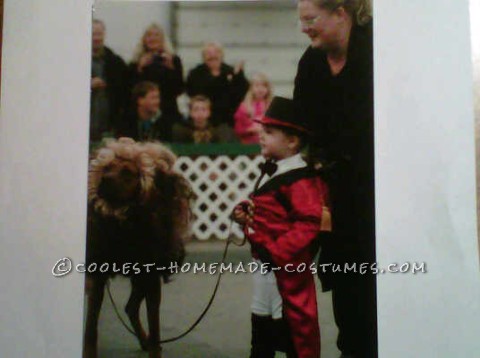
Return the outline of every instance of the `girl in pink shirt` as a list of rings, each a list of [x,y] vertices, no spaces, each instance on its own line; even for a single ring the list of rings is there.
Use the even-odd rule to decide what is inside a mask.
[[[255,119],[259,120],[263,117],[265,112],[271,101],[272,97],[272,87],[268,78],[263,73],[256,73],[252,78],[249,89],[243,102],[241,103],[234,116],[235,124],[235,132],[242,144],[257,144],[259,141],[258,133],[261,127],[258,123],[254,122]]]

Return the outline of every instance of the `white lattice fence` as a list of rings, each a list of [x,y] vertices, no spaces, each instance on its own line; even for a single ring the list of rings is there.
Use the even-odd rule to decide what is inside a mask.
[[[234,206],[241,200],[246,198],[253,189],[254,183],[260,172],[258,165],[262,160],[262,156],[248,156],[244,155],[234,156],[218,155],[220,156],[200,156],[194,157],[180,156],[174,168],[188,179],[197,197],[193,211],[194,215],[193,234],[198,240],[204,240],[214,237],[226,240],[230,224],[229,216]],[[241,238],[242,234],[239,226],[235,224],[232,227],[232,235]]]

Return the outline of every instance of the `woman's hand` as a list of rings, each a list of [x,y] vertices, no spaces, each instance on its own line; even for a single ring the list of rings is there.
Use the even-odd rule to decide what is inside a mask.
[[[153,54],[151,53],[144,53],[140,58],[138,62],[137,68],[138,72],[142,72],[144,67],[147,66],[152,63],[153,59]]]
[[[161,56],[163,60],[163,64],[166,65],[164,66],[172,70],[175,68],[173,60],[173,55],[168,53],[164,52]]]

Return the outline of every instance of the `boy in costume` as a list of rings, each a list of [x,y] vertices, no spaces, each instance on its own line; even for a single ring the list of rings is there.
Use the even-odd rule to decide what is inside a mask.
[[[275,96],[264,118],[258,121],[263,125],[260,135],[261,154],[266,160],[262,167],[262,172],[248,201],[243,202],[236,206],[233,213],[234,220],[243,226],[245,234],[251,245],[253,258],[263,263],[268,263],[271,269],[269,273],[263,274],[258,271],[253,273],[254,287],[252,306],[252,343],[251,358],[273,358],[276,350],[287,351],[287,357],[308,358],[320,358],[320,332],[318,322],[316,294],[312,263],[316,252],[319,232],[330,230],[330,212],[328,208],[328,193],[326,185],[313,169],[309,168],[300,155],[308,131],[295,120],[292,100]]]

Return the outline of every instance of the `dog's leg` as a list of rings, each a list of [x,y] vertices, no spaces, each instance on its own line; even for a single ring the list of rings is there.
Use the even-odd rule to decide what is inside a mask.
[[[161,282],[159,277],[154,275],[150,275],[147,277],[148,283],[146,286],[145,296],[146,300],[149,331],[149,358],[161,358],[160,335],[160,313],[161,291]]]
[[[105,283],[106,283],[106,279],[102,277],[90,277],[90,285],[88,295],[88,304],[86,322],[85,326],[84,345],[83,358],[97,358],[97,345],[98,329],[97,331],[99,317],[103,300]]]
[[[144,329],[143,328],[139,317],[139,313],[140,307],[142,302],[145,297],[145,289],[140,281],[136,276],[132,276],[131,281],[131,293],[129,299],[125,308],[125,311],[128,316],[132,326],[136,334],[142,349],[146,351],[148,348],[148,339]]]

